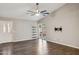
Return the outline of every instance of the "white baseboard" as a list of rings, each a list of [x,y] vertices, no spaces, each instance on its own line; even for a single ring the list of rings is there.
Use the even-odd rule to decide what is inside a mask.
[[[75,46],[73,46],[61,43],[49,40],[47,40],[47,41],[55,43],[62,45],[68,46],[74,48],[79,49],[79,47]]]
[[[16,40],[12,42],[16,42],[23,41],[33,40],[35,39],[19,39],[21,40]]]

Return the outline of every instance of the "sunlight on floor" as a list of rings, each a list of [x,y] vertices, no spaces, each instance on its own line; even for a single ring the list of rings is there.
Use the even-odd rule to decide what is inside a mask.
[[[48,54],[47,42],[46,40],[39,39],[38,42],[38,51],[37,49],[38,53],[39,54]]]
[[[4,47],[3,46],[2,54],[5,55],[11,55],[12,51],[12,45],[8,45]]]

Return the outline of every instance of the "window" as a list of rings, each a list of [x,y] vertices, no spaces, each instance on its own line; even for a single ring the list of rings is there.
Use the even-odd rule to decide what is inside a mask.
[[[5,32],[3,33],[8,32],[8,33],[11,32],[12,26],[12,22],[6,21],[0,21],[0,32]]]

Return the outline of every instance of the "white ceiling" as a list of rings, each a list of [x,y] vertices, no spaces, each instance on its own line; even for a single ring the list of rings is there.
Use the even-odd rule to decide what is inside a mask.
[[[33,10],[31,9],[35,8],[35,3],[0,3],[0,17],[4,17],[13,18],[25,20],[39,20],[44,17],[42,15],[38,16],[32,16],[25,14],[28,12],[25,10]],[[50,13],[64,5],[64,3],[40,3],[39,6],[39,10],[48,10],[49,13],[50,11]]]

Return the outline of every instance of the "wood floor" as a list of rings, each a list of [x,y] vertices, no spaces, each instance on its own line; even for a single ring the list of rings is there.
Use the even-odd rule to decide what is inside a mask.
[[[0,55],[79,55],[79,49],[72,48],[67,46],[61,45],[54,43],[43,40],[44,41],[40,40],[28,40],[30,41],[25,41],[12,43],[8,43],[0,44]]]

